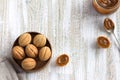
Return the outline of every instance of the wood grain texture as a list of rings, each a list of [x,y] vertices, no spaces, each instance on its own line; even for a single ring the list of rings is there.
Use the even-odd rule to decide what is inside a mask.
[[[92,0],[0,0],[0,39],[1,51],[0,56],[6,57],[6,56],[10,55],[11,48],[14,41],[19,35],[25,32],[32,31],[34,31],[42,33],[49,39],[52,45],[53,53],[52,58],[49,64],[42,70],[32,73],[27,73],[17,74],[19,75],[21,80],[120,80],[120,68],[119,70],[120,64],[120,51],[118,47],[117,47],[113,37],[109,34],[103,29],[103,22],[104,18],[108,17],[112,18],[115,23],[116,27],[115,33],[120,41],[120,9],[116,12],[110,15],[103,15],[96,12],[92,5]],[[96,38],[101,35],[105,35],[110,39],[111,43],[111,47],[108,49],[101,49],[97,47],[96,42]],[[55,61],[58,56],[63,53],[67,53],[70,57],[70,61],[68,65],[64,67],[60,67],[56,66]]]

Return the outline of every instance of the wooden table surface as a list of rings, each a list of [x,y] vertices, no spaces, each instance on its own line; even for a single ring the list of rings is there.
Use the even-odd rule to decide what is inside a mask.
[[[115,28],[115,32],[120,42],[120,9],[118,10],[114,13],[110,15],[103,15],[96,12],[92,5],[92,0],[0,0],[0,47],[1,45],[0,52],[0,56],[4,57],[8,57],[11,53],[11,48],[15,39],[21,34],[25,32],[32,31],[39,32],[45,35],[50,41],[52,45],[53,52],[52,59],[51,59],[49,64],[43,69],[39,71],[31,73],[25,73],[17,74],[20,76],[21,80],[120,80],[120,56],[119,58],[120,53],[119,49],[116,44],[114,38],[103,29],[103,22],[106,17],[112,18],[112,19],[115,23],[116,27]],[[111,43],[111,47],[107,49],[98,48],[96,44],[96,40],[98,36],[99,36],[102,35],[106,36],[110,39]],[[70,62],[66,66],[62,67],[57,66],[55,63],[56,59],[59,55],[64,53],[68,54],[70,58]]]

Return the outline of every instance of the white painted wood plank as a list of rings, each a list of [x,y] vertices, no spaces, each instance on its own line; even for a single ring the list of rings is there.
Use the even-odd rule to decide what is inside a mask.
[[[49,64],[43,70],[33,73],[25,73],[21,75],[19,74],[22,77],[21,80],[54,80],[52,79],[59,80],[120,80],[120,69],[119,71],[120,63],[120,59],[119,55],[120,52],[116,46],[112,36],[105,32],[103,28],[103,22],[104,18],[108,17],[112,18],[116,25],[116,31],[115,29],[118,38],[120,39],[120,33],[119,35],[120,29],[120,9],[116,12],[110,15],[104,15],[97,13],[94,9],[92,5],[92,0],[39,0],[0,0],[0,29],[1,35],[0,33],[1,40],[0,38],[1,51],[0,56],[5,56],[10,55],[10,53],[11,47],[15,39],[22,33],[28,31],[35,31],[43,33],[50,41],[52,45],[53,51],[53,55],[51,60]],[[103,49],[97,48],[96,42],[96,38],[101,35],[104,35],[108,37],[111,41],[112,45],[111,45],[110,49]],[[57,56],[58,56],[63,53],[67,53],[70,57],[70,63],[66,66],[64,67],[60,67],[56,66],[55,61]]]

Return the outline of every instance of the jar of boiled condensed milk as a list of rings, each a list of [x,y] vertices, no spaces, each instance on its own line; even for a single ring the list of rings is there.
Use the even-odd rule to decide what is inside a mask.
[[[120,4],[120,0],[93,0],[93,5],[96,10],[100,13],[105,14],[109,14],[114,12],[119,8]]]

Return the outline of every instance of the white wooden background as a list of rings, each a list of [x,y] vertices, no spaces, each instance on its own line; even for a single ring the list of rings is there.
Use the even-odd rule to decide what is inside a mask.
[[[0,56],[5,57],[11,54],[10,52],[14,41],[19,35],[25,32],[32,31],[34,31],[42,33],[49,39],[52,45],[53,53],[52,58],[49,64],[42,70],[32,73],[23,73],[19,74],[19,77],[23,80],[120,80],[120,56],[119,58],[120,52],[118,47],[117,47],[113,38],[110,34],[106,33],[104,29],[103,28],[103,22],[104,18],[109,17],[114,21],[116,25],[116,29],[115,32],[119,40],[120,40],[120,9],[116,12],[110,15],[102,15],[96,12],[92,5],[92,0],[0,0]],[[111,41],[111,47],[108,49],[101,49],[97,47],[96,42],[96,38],[101,35],[103,35],[108,37]],[[70,57],[70,61],[68,65],[63,67],[56,66],[55,62],[56,58],[57,57],[63,53],[67,53]]]

